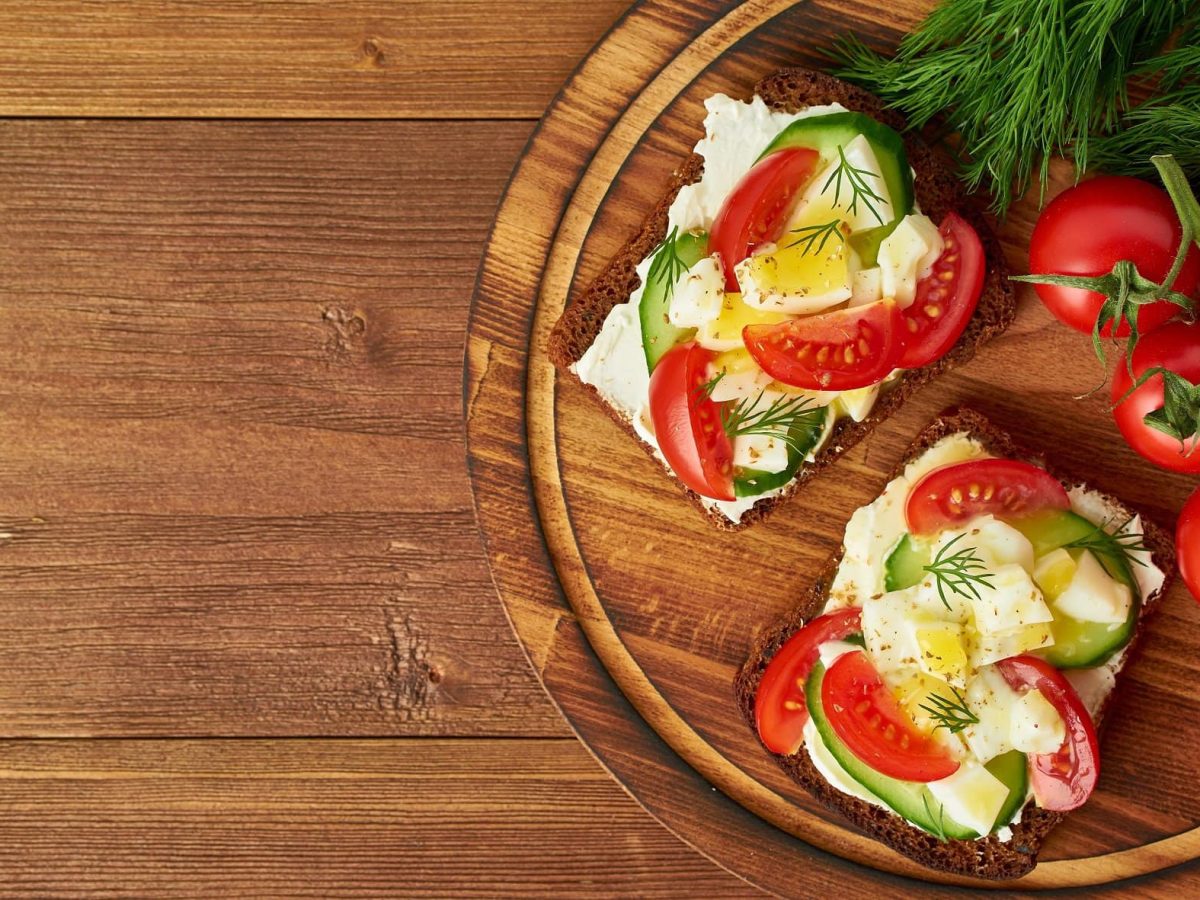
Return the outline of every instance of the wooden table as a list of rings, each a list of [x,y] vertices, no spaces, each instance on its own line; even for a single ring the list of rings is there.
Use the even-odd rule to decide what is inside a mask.
[[[742,895],[750,890],[659,826],[588,756],[545,696],[504,620],[477,536],[463,456],[461,373],[465,324],[480,251],[509,172],[545,105],[584,52],[625,9],[627,0],[130,2],[4,0],[0,15],[0,171],[0,780],[0,889],[12,895],[83,893],[536,894]]]

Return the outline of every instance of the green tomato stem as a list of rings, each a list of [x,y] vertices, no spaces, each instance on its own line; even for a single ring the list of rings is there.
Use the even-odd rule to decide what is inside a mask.
[[[1181,242],[1172,266],[1163,282],[1164,289],[1172,289],[1185,263],[1191,244],[1196,243],[1200,248],[1200,206],[1183,171],[1171,154],[1151,156],[1151,161],[1155,166],[1172,201],[1181,224]]]

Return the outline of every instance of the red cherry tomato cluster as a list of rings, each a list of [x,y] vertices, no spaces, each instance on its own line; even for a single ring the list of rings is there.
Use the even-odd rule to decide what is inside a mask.
[[[1160,285],[1170,272],[1180,249],[1183,231],[1172,197],[1159,187],[1132,177],[1101,176],[1084,182],[1062,193],[1041,212],[1030,242],[1030,272],[1035,275],[1103,276],[1123,259],[1132,262],[1140,275]],[[1111,396],[1115,421],[1128,446],[1155,465],[1177,472],[1200,474],[1200,436],[1188,433],[1188,425],[1171,422],[1164,409],[1167,389],[1164,379],[1174,378],[1176,392],[1200,385],[1200,322],[1184,321],[1179,306],[1162,300],[1141,306],[1136,315],[1139,337],[1129,358],[1116,361]],[[1035,290],[1052,315],[1076,330],[1091,334],[1107,298],[1102,293],[1071,286],[1036,284]],[[1182,513],[1175,538],[1180,571],[1192,594],[1200,600],[1200,495],[1194,494]],[[1200,295],[1200,252],[1193,241],[1170,288],[1194,300]],[[1130,327],[1124,321],[1116,323],[1115,336],[1129,337]],[[1114,322],[1105,323],[1100,334],[1113,335]]]

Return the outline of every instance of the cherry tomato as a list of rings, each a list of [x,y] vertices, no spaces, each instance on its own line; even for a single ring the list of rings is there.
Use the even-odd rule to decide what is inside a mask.
[[[919,368],[942,357],[953,345],[964,330],[976,307],[983,288],[985,261],[983,247],[974,229],[957,214],[949,212],[938,227],[945,246],[930,275],[918,282],[915,301],[902,312],[906,345],[896,366],[906,369]]]
[[[773,152],[754,165],[727,196],[715,218],[710,233],[708,253],[719,253],[728,292],[740,291],[734,268],[736,264],[747,258],[757,244],[775,240],[786,223],[800,192],[812,176],[820,159],[818,151],[807,148],[790,148]]]
[[[838,737],[856,757],[877,771],[892,778],[916,782],[936,781],[953,775],[960,765],[939,742],[919,731],[863,652],[842,654],[827,670],[821,686],[822,704],[831,726]]]
[[[899,307],[889,297],[867,305],[793,319],[772,325],[748,325],[743,330],[743,339],[747,349],[763,370],[782,383],[807,389],[824,390],[847,390],[871,385],[881,381],[894,370],[904,345]]]
[[[1114,373],[1112,395],[1115,421],[1126,441],[1141,456],[1161,467],[1179,472],[1200,473],[1200,449],[1188,454],[1178,439],[1145,424],[1144,415],[1163,406],[1164,395],[1162,375],[1155,375],[1122,402],[1117,403],[1129,390],[1133,383],[1124,359],[1118,362]],[[1200,383],[1200,324],[1172,322],[1140,338],[1132,358],[1134,375],[1138,377],[1148,369],[1160,366],[1167,368],[1194,384]],[[1186,440],[1186,450],[1191,451],[1194,441]]]
[[[847,608],[813,619],[789,638],[771,659],[762,677],[755,699],[755,716],[758,733],[764,745],[774,753],[788,755],[795,753],[803,743],[803,729],[809,717],[805,701],[805,681],[819,657],[817,648],[827,641],[844,638],[861,630],[861,609]]]
[[[1200,600],[1200,489],[1196,489],[1183,507],[1176,529],[1175,546],[1180,575],[1195,599]]]
[[[911,487],[906,503],[905,515],[909,530],[915,534],[932,534],[951,527],[962,525],[978,516],[990,514],[1007,519],[1018,519],[1046,509],[1066,509],[1070,506],[1068,495],[1060,482],[1044,470],[1029,463],[1006,459],[989,458],[950,464],[930,471]]]
[[[1030,761],[1031,783],[1039,805],[1048,810],[1063,812],[1075,809],[1084,804],[1095,788],[1099,775],[1099,752],[1097,735],[1090,715],[1072,686],[1062,673],[1044,660],[1031,656],[1016,656],[995,664],[1010,686],[1019,691],[1027,689],[1038,689],[1064,720],[1066,728],[1066,737],[1061,747],[1053,753],[1033,755]]]
[[[649,391],[650,412],[660,450],[676,475],[687,487],[704,496],[721,500],[735,500],[733,485],[732,445],[721,423],[719,405],[704,395],[702,388],[708,378],[708,367],[716,354],[691,341],[673,348],[661,358],[650,378]]]
[[[1041,212],[1030,242],[1030,273],[1096,276],[1110,272],[1117,261],[1130,259],[1143,276],[1160,283],[1172,266],[1181,238],[1181,226],[1167,192],[1143,180],[1122,176],[1101,176],[1083,182],[1061,193]],[[1040,298],[1056,319],[1081,332],[1092,333],[1104,296],[1094,291],[1049,285],[1034,285]],[[1145,333],[1162,324],[1180,310],[1176,306],[1162,301],[1142,307],[1138,314],[1139,331]],[[1193,246],[1173,289],[1193,297],[1200,282],[1200,253]],[[1127,336],[1129,331],[1127,323],[1121,323],[1116,335]],[[1112,323],[1108,323],[1101,334],[1112,335]]]

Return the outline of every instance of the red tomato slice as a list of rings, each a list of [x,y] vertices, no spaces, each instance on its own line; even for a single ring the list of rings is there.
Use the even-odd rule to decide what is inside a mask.
[[[719,406],[703,393],[702,388],[708,378],[708,367],[716,354],[691,341],[674,347],[661,358],[651,375],[649,387],[650,412],[660,450],[676,475],[687,487],[704,496],[721,500],[735,500],[733,485],[732,445],[722,425]]]
[[[941,358],[955,343],[973,314],[983,289],[985,258],[981,242],[972,226],[955,213],[946,213],[939,230],[945,246],[930,275],[918,282],[915,300],[903,313],[905,347],[897,365],[906,369],[918,368]]]
[[[1060,482],[1044,470],[1029,463],[1005,459],[980,459],[943,466],[930,471],[913,485],[907,498],[905,514],[909,530],[915,534],[930,534],[963,524],[978,516],[990,514],[1006,520],[1019,519],[1046,509],[1066,509],[1070,506],[1068,495]]]
[[[852,652],[839,657],[827,670],[821,687],[824,710],[836,735],[857,758],[882,774],[901,780],[916,782],[938,781],[955,773],[960,765],[937,740],[921,733],[893,695],[863,652]]]
[[[735,265],[748,257],[755,245],[777,239],[801,190],[812,176],[820,159],[818,151],[807,148],[790,148],[773,152],[754,165],[727,196],[715,218],[710,233],[708,253],[719,253],[728,292],[740,291],[734,269]]]
[[[844,638],[861,630],[861,608],[847,608],[813,619],[789,638],[771,659],[761,679],[755,700],[755,716],[758,733],[764,745],[774,753],[788,755],[795,753],[803,743],[803,729],[809,717],[805,701],[805,683],[818,657],[818,647],[827,641]]]
[[[1099,775],[1099,753],[1097,736],[1089,713],[1066,677],[1046,661],[1032,656],[1017,656],[998,662],[996,666],[1014,690],[1038,689],[1062,717],[1066,727],[1066,737],[1058,752],[1034,755],[1030,762],[1032,788],[1039,804],[1047,810],[1063,812],[1073,810],[1084,804],[1095,788]]]
[[[895,368],[904,345],[899,307],[889,298],[866,305],[793,319],[773,325],[747,325],[743,331],[743,339],[748,350],[763,370],[780,382],[802,388],[820,390],[846,390],[868,386],[883,380]]]

